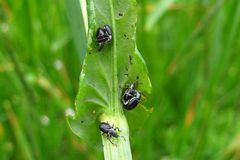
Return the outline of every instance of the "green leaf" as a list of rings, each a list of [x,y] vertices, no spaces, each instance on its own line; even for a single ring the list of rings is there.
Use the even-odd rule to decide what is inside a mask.
[[[85,58],[80,76],[79,91],[76,100],[76,116],[68,121],[73,132],[92,146],[96,147],[100,147],[100,132],[98,128],[100,116],[104,114],[113,117],[121,116],[124,114],[121,101],[122,92],[123,92],[121,88],[129,84],[138,81],[138,90],[142,92],[145,95],[149,94],[151,90],[151,84],[147,73],[147,69],[144,61],[141,55],[136,48],[135,36],[137,16],[136,0],[87,0],[88,24],[89,28],[88,33],[88,53]],[[98,45],[95,37],[97,28],[102,27],[107,24],[111,26],[113,33],[113,38],[112,42],[105,45],[102,51],[98,52]],[[142,107],[138,107],[137,108],[128,112],[133,112],[141,114],[139,115],[147,116],[146,108]],[[135,123],[140,119],[136,119],[130,123]]]

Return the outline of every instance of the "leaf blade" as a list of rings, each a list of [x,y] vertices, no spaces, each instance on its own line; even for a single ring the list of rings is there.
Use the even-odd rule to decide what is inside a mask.
[[[136,2],[133,0],[120,0],[116,1],[108,0],[109,1],[101,0],[92,0],[87,1],[89,29],[88,32],[88,53],[85,58],[80,76],[79,91],[76,100],[76,108],[77,114],[73,119],[69,118],[69,124],[74,133],[83,139],[92,146],[99,146],[100,142],[99,136],[95,136],[99,133],[98,125],[99,123],[98,118],[103,114],[116,116],[119,115],[123,115],[123,111],[121,102],[122,90],[120,86],[137,81],[143,84],[139,88],[142,92],[150,93],[151,84],[147,74],[145,62],[136,48],[135,36],[137,17]],[[102,27],[105,25],[110,25],[113,33],[113,38],[112,42],[106,44],[101,52],[97,52],[98,48],[95,37],[96,31],[98,27]],[[141,79],[137,79],[138,75]],[[130,76],[126,76],[127,73]]]

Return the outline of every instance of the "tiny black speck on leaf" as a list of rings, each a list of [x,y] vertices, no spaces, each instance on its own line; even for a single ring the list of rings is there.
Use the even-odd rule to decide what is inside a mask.
[[[120,13],[117,15],[122,16],[123,16],[123,13]]]
[[[124,36],[126,39],[129,39],[125,33]]]
[[[131,65],[133,64],[132,61],[132,57],[133,56],[129,55],[129,61]]]

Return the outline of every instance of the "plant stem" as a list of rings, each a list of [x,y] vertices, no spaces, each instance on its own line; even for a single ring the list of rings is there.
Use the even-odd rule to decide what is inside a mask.
[[[109,139],[114,143],[113,145],[105,135],[102,135],[102,140],[104,152],[104,156],[105,160],[132,160],[132,156],[131,151],[129,139],[129,130],[128,125],[126,119],[124,115],[111,115],[105,114],[100,117],[101,122],[108,122],[111,126],[114,125],[114,127],[119,127],[120,131],[118,133],[119,137],[117,138],[112,137],[112,138]]]

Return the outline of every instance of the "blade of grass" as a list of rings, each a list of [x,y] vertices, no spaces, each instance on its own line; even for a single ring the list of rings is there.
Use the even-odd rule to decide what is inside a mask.
[[[74,44],[79,56],[80,62],[81,65],[83,61],[85,56],[87,45],[87,34],[88,24],[87,20],[86,1],[84,0],[66,0],[66,5],[68,14],[68,18],[70,23],[71,31],[74,40]]]
[[[5,107],[5,111],[12,128],[13,132],[15,136],[16,142],[17,140],[18,145],[23,157],[23,159],[30,160],[34,160],[33,156],[32,151],[30,148],[30,147],[29,143],[28,143],[23,131],[21,127],[18,122],[18,120],[16,116],[11,107],[11,106],[10,102],[5,102],[4,109]]]
[[[152,12],[148,15],[147,20],[145,25],[145,29],[146,31],[150,31],[152,28],[157,22],[164,14],[168,9],[170,5],[176,1],[177,0],[159,0],[157,4],[156,5],[156,6]]]

